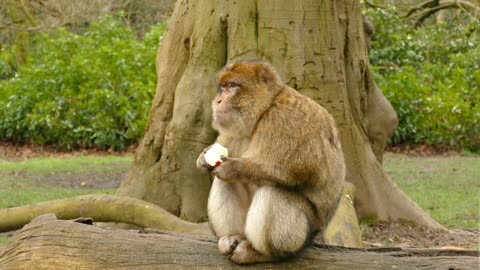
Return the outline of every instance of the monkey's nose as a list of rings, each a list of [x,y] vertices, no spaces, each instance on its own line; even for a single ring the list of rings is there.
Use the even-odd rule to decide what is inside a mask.
[[[219,104],[223,101],[221,100],[219,100],[218,99],[217,104]]]

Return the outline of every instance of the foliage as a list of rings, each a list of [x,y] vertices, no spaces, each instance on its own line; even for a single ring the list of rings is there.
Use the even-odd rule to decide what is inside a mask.
[[[409,143],[424,143],[451,146],[457,148],[465,148],[475,151],[480,151],[480,62],[474,59],[480,59],[479,35],[480,25],[477,20],[467,23],[451,20],[445,23],[427,25],[422,28],[415,29],[406,22],[401,20],[398,15],[398,11],[393,7],[386,9],[367,10],[367,15],[372,21],[376,28],[372,44],[373,48],[370,57],[372,67],[376,74],[376,81],[397,112],[399,119],[399,126],[392,138],[392,143],[396,144]]]
[[[13,47],[14,46],[9,46],[5,47],[0,47],[0,80],[9,78],[14,76],[16,70],[15,69],[15,51]],[[0,98],[5,96],[4,92],[0,93]]]
[[[11,78],[0,82],[0,93],[11,93],[8,99],[0,95],[0,140],[5,140],[23,143],[46,144],[54,144],[67,149],[81,147],[85,148],[94,147],[121,149],[137,140],[143,132],[155,87],[155,58],[160,38],[167,24],[153,26],[146,34],[143,41],[137,40],[135,34],[116,17],[106,16],[91,25],[85,35],[77,35],[61,28],[51,35],[43,34],[34,37],[34,45],[26,64]]]

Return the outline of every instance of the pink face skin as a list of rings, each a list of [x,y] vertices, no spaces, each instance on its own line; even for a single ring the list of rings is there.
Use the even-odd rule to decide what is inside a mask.
[[[237,93],[241,89],[238,85],[229,82],[224,85],[220,85],[218,94],[215,97],[212,103],[213,115],[213,125],[217,130],[230,129],[237,123],[241,120],[238,109],[237,111],[232,104],[231,100]]]

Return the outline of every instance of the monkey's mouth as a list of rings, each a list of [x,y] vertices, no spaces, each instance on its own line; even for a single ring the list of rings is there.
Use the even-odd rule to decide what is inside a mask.
[[[229,106],[227,107],[219,108],[215,108],[213,114],[213,122],[218,125],[223,127],[227,127],[232,125],[238,119],[235,119],[235,114],[236,116],[239,112],[232,107],[233,106]]]
[[[218,124],[223,125],[229,122],[229,117],[230,113],[227,111],[222,110],[218,110],[213,113],[213,121],[217,123]]]

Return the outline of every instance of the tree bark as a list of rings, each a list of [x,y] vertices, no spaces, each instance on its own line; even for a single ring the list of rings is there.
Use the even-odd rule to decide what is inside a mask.
[[[381,163],[383,150],[387,140],[396,126],[396,116],[391,106],[376,86],[371,76],[359,0],[338,1],[328,0],[319,1],[305,0],[249,0],[235,1],[213,0],[192,1],[184,0],[177,3],[157,57],[157,89],[145,135],[135,155],[135,160],[117,194],[143,199],[156,204],[187,220],[201,221],[206,219],[206,203],[211,181],[209,176],[201,174],[195,167],[195,159],[203,148],[214,141],[216,134],[211,127],[211,101],[216,91],[213,81],[215,74],[227,61],[244,58],[259,58],[269,60],[278,70],[289,85],[321,104],[333,115],[339,129],[347,167],[347,180],[355,185],[356,191],[355,207],[359,217],[385,221],[404,219],[420,225],[435,228],[442,227],[404,194],[384,173]]]
[[[36,22],[29,12],[23,1],[19,1],[9,0],[8,3],[9,12],[9,16],[14,24],[27,27],[30,26],[36,26]],[[14,44],[16,52],[15,56],[16,58],[16,70],[26,63],[29,52],[30,35],[28,31],[24,30],[15,30],[14,33]]]
[[[221,269],[227,268],[234,269],[241,268],[218,253],[215,239],[163,232],[150,233],[120,230],[110,230],[69,221],[59,221],[52,215],[45,215],[36,219],[17,233],[5,244],[0,246],[0,264],[4,270],[30,269],[48,270],[71,269],[84,270],[105,269]],[[434,269],[439,270],[460,269],[464,270],[478,269],[479,252],[474,250],[427,250],[392,248],[372,249],[351,249],[315,244],[304,250],[297,257],[279,263],[251,265],[250,269],[330,269],[334,270],[355,269]]]

